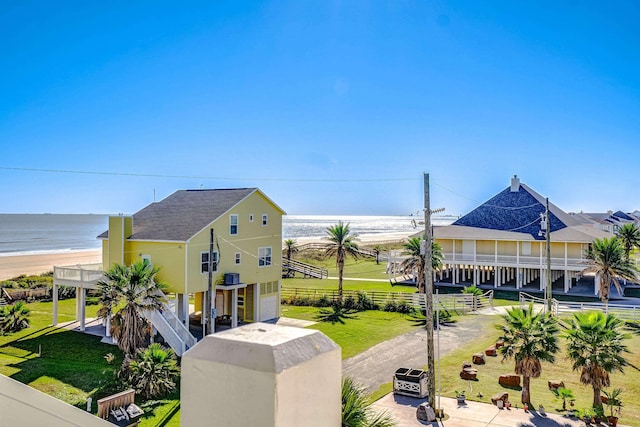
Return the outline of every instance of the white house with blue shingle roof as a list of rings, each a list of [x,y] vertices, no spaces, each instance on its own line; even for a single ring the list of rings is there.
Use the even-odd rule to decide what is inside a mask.
[[[435,241],[441,245],[444,258],[443,270],[438,273],[440,281],[456,284],[492,284],[494,288],[536,289],[543,290],[546,267],[546,241],[541,229],[542,216],[545,212],[546,199],[522,182],[515,175],[511,180],[511,185],[452,224],[434,229]],[[549,207],[551,251],[551,267],[553,286],[567,293],[586,266],[584,252],[596,238],[611,237],[609,233],[585,224],[550,203]]]

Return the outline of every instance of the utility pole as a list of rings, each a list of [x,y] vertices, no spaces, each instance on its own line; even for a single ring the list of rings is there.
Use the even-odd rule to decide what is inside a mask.
[[[214,322],[213,315],[213,264],[214,242],[214,230],[212,227],[210,230],[210,243],[209,247],[208,270],[208,280],[207,297],[206,306],[207,326],[207,330],[209,334],[213,333]]]
[[[546,267],[547,299],[547,312],[552,312],[552,290],[551,267],[551,262],[550,239],[550,227],[549,204],[549,200],[550,199],[546,198],[546,209],[545,213],[546,219]]]
[[[429,174],[424,172],[424,212],[425,234],[425,241],[424,260],[425,266],[424,270],[426,311],[425,309],[427,340],[428,394],[429,400],[432,407],[434,407],[434,399],[436,395],[435,386],[434,340],[433,309],[433,282],[432,259],[432,240],[431,217],[429,187]]]

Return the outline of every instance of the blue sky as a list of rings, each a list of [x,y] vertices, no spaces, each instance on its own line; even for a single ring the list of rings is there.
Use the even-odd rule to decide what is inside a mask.
[[[430,172],[433,207],[446,207],[448,214],[463,214],[508,186],[512,174],[567,211],[640,210],[640,62],[640,3],[633,1],[535,1],[277,1],[105,2],[8,0],[0,6],[0,212],[130,213],[181,188],[259,187],[290,214],[408,214],[423,207],[422,172]]]

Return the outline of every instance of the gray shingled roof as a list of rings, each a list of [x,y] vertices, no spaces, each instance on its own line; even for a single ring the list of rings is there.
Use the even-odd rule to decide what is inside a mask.
[[[544,237],[539,236],[540,226],[540,214],[545,212],[545,199],[529,187],[518,182],[517,191],[512,191],[510,186],[456,221],[451,225],[530,234],[536,240],[543,240]],[[551,233],[569,226],[577,225],[578,221],[567,214],[556,206],[550,203],[550,223]]]
[[[256,188],[239,188],[237,189],[184,190],[177,191],[161,201],[152,203],[133,215],[133,234],[128,239],[136,240],[185,241],[192,237],[256,190]],[[100,238],[108,238],[108,230],[97,237]]]

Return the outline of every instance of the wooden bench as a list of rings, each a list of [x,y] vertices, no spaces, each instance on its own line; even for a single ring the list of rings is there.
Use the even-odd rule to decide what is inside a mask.
[[[107,420],[112,409],[123,407],[127,408],[129,405],[134,403],[135,397],[135,390],[131,389],[97,400],[98,410],[98,417]],[[131,425],[137,425],[137,423]]]

